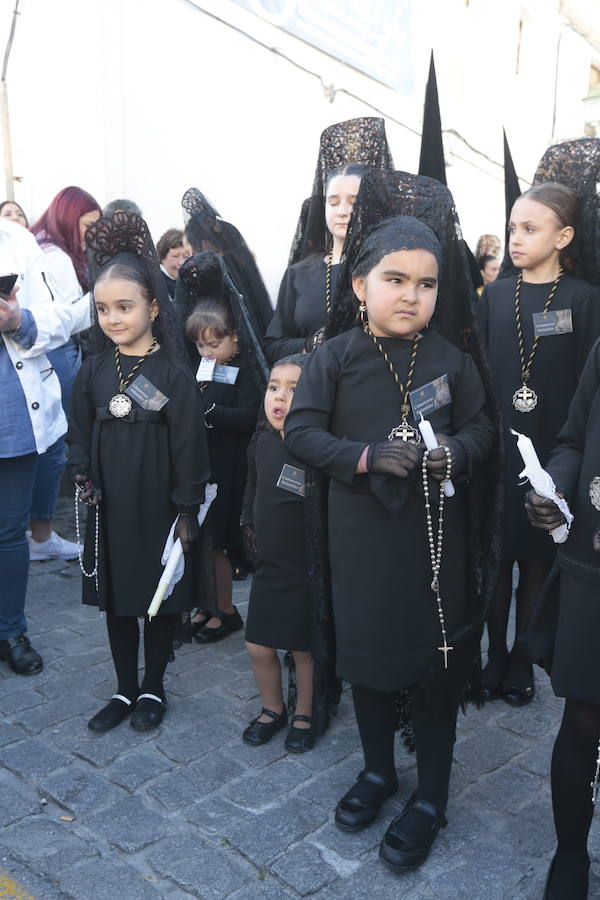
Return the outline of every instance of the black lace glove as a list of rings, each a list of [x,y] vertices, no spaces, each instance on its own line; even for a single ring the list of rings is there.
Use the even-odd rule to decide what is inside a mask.
[[[96,487],[92,480],[86,475],[75,475],[74,481],[78,494],[78,500],[83,503],[89,506],[98,506],[101,501],[102,497],[100,489]]]
[[[251,563],[253,567],[256,567],[258,560],[258,550],[254,525],[246,524],[242,526],[242,533],[243,547],[246,558]]]
[[[192,514],[180,513],[174,531],[174,540],[181,539],[182,547],[185,554],[189,553],[192,544],[199,536],[200,529],[196,515]]]
[[[309,353],[319,346],[324,343],[325,337],[325,328],[324,326],[320,328],[307,338],[304,347],[304,351]]]
[[[600,527],[599,525],[594,534],[593,539],[593,548],[595,552],[600,552]]]
[[[402,478],[408,477],[421,462],[423,451],[422,447],[411,442],[404,441],[400,439],[391,440],[369,445],[366,464],[367,472],[376,474],[391,475]]]
[[[550,532],[566,522],[565,518],[560,510],[554,501],[537,494],[534,490],[530,490],[526,495],[525,509],[532,526]]]
[[[466,453],[460,442],[450,437],[443,435],[436,435],[440,448],[430,451],[427,460],[427,470],[430,477],[435,481],[442,482],[446,476],[447,466],[446,452],[441,448],[445,446],[450,450],[451,458],[450,479],[455,478],[466,470]]]

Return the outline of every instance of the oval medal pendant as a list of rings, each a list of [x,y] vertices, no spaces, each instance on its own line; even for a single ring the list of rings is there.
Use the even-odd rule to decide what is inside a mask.
[[[533,411],[537,405],[538,399],[537,394],[524,383],[523,386],[514,393],[512,401],[515,409],[522,413],[528,413]]]
[[[589,494],[591,502],[594,507],[597,511],[600,511],[600,476],[595,476],[590,483],[589,490]]]
[[[125,393],[119,393],[114,395],[109,402],[108,407],[109,411],[114,418],[122,418],[128,415],[132,408],[132,400]]]
[[[388,442],[398,438],[405,442],[410,442],[418,444],[421,442],[421,435],[417,428],[410,425],[406,419],[403,419],[401,423],[392,429],[388,436]]]

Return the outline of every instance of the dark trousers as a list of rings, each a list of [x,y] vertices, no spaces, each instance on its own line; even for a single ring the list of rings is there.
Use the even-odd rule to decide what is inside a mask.
[[[10,458],[0,458],[0,640],[16,637],[26,631],[27,627],[24,610],[29,568],[29,553],[26,536],[32,500],[33,487],[39,458],[37,452]]]

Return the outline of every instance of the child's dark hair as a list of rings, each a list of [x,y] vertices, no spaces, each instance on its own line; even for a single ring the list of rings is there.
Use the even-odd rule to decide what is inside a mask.
[[[228,302],[222,299],[207,298],[199,303],[187,319],[185,326],[185,331],[187,338],[195,342],[201,336],[209,332],[219,339],[234,335],[236,331],[235,324],[231,308]]]
[[[154,299],[154,294],[149,280],[144,275],[141,270],[127,263],[114,263],[110,262],[103,267],[96,278],[95,285],[102,281],[113,279],[119,279],[133,283],[139,288],[140,292],[149,305]]]
[[[297,353],[299,354],[292,354],[284,357],[276,361],[271,367],[271,371],[278,366],[289,365],[294,365],[299,367],[303,370],[309,358],[309,354]]]
[[[332,180],[338,176],[355,176],[362,177],[366,172],[370,171],[370,167],[363,164],[349,163],[335,168],[327,173],[325,188],[325,196]]]
[[[519,199],[526,198],[542,204],[553,211],[561,228],[572,227],[577,234],[579,219],[579,199],[577,193],[567,186],[557,182],[544,182],[533,186],[523,193]],[[576,255],[575,246],[573,242],[561,250],[559,256],[560,263],[569,271],[573,268]]]

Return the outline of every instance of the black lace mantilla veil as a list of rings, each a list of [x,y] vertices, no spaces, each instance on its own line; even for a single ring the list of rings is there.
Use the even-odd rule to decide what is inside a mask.
[[[574,266],[573,274],[586,280],[600,287],[600,138],[587,137],[566,141],[549,147],[544,154],[536,170],[533,184],[554,181],[568,186],[578,194],[580,202],[579,221],[573,244]]]
[[[495,424],[499,419],[490,373],[475,311],[477,299],[470,275],[469,264],[452,195],[447,187],[434,179],[402,172],[370,172],[363,177],[348,229],[339,279],[337,302],[330,315],[325,336],[330,338],[357,325],[358,302],[352,290],[351,271],[358,250],[369,229],[387,217],[397,215],[413,216],[428,225],[438,238],[442,251],[438,299],[431,326],[457,347],[472,356],[485,386],[488,416]],[[472,477],[469,495],[469,569],[470,621],[448,640],[453,644],[482,632],[488,606],[495,592],[500,556],[499,529],[502,511],[502,449],[500,428],[494,452],[484,470]],[[482,697],[479,660],[474,669],[466,698],[479,702]]]
[[[195,307],[204,298],[218,298],[227,301],[232,311],[241,352],[260,390],[264,391],[268,377],[268,368],[243,295],[238,291],[231,278],[222,257],[214,251],[209,250],[196,254],[187,260],[180,269],[179,278],[184,289],[177,311],[182,326]],[[186,346],[191,356],[190,363],[197,368],[198,358],[196,347],[186,340]]]
[[[212,250],[220,254],[223,258],[229,274],[235,286],[245,299],[247,311],[252,323],[253,329],[261,343],[273,313],[273,308],[267,291],[253,255],[240,232],[234,225],[222,219],[218,212],[202,192],[192,186],[183,195],[182,204],[190,241],[195,251]]]
[[[103,216],[87,229],[85,237],[88,253],[88,262],[90,274],[90,284],[94,283],[101,270],[111,262],[118,262],[132,265],[145,275],[159,304],[159,313],[153,326],[153,333],[173,364],[191,375],[191,370],[186,364],[172,303],[168,294],[155,247],[146,222],[137,214],[118,212],[109,217]],[[111,340],[101,331],[94,308],[93,317],[96,352],[102,352],[114,346]]]
[[[289,258],[289,266],[314,253],[325,253],[327,246],[327,231],[324,217],[326,184],[329,173],[343,165],[350,164],[362,165],[376,169],[393,169],[393,160],[386,136],[384,119],[375,117],[362,117],[334,124],[325,129],[321,135],[318,158],[311,197],[303,202]]]

